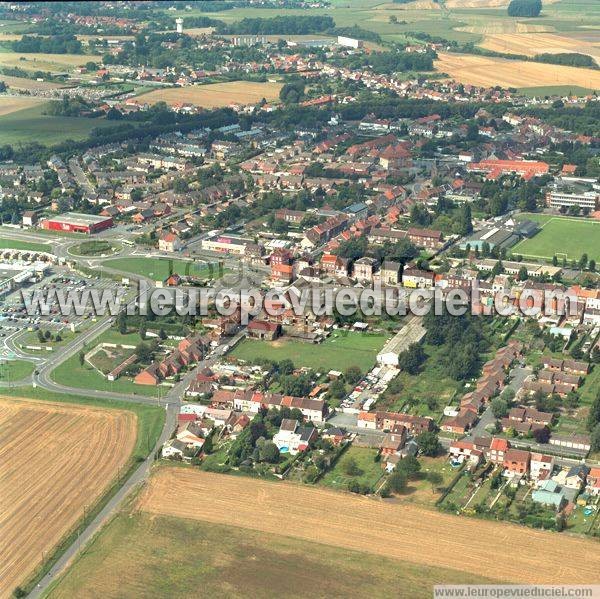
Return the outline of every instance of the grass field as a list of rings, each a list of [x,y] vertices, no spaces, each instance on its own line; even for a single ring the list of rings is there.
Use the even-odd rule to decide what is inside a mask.
[[[162,101],[172,104],[182,102],[187,102],[200,106],[210,108],[228,106],[232,104],[253,104],[264,98],[268,101],[277,100],[282,84],[278,83],[267,83],[244,81],[231,82],[173,88],[160,89],[138,96],[139,101],[152,104]]]
[[[387,337],[383,335],[336,331],[330,337],[320,344],[313,344],[290,340],[281,339],[273,342],[259,341],[246,339],[239,343],[229,355],[242,360],[252,361],[258,358],[280,361],[284,359],[289,359],[293,361],[296,367],[307,367],[323,372],[331,370],[343,370],[349,366],[357,365],[364,373],[375,364],[376,356],[383,346]]]
[[[554,86],[544,86],[519,88],[519,92],[524,95],[531,97],[541,97],[557,95],[562,96],[585,96],[593,94],[594,90],[578,86],[565,86],[558,85]]]
[[[0,486],[2,490],[2,510],[0,514],[0,551],[5,558],[0,566],[0,596],[7,597],[14,588],[30,576],[43,559],[82,516],[84,506],[90,507],[107,487],[119,469],[127,463],[135,444],[136,416],[131,412],[5,398],[0,400],[0,428],[4,442],[0,448]]]
[[[0,359],[0,382],[12,382],[21,380],[30,375],[35,368],[34,363],[26,360],[11,360],[3,363]]]
[[[381,462],[376,462],[375,458],[378,452],[376,449],[363,448],[351,446],[337,462],[332,470],[328,471],[320,481],[320,483],[331,488],[341,490],[347,490],[348,483],[354,480],[361,484],[366,485],[374,489],[383,475],[383,470],[381,466]],[[355,475],[348,475],[345,469],[349,459],[354,459],[359,470]]]
[[[45,90],[56,89],[65,87],[64,84],[46,81],[37,81],[37,80],[24,77],[16,77],[0,74],[0,81],[5,82],[8,87],[20,90]]]
[[[87,138],[92,129],[100,127],[111,126],[110,121],[81,117],[58,117],[43,114],[44,107],[47,102],[43,100],[43,103],[0,116],[0,137],[4,143],[13,144],[35,142],[44,143],[52,145],[70,139],[77,141]]]
[[[50,252],[51,246],[47,244],[31,242],[27,242],[23,241],[4,238],[0,238],[0,250],[5,249],[26,250],[34,252]]]
[[[559,85],[576,86],[593,89],[600,89],[600,70],[596,70],[522,61],[462,54],[448,54],[440,53],[435,63],[437,70],[446,73],[453,79],[462,83],[486,87],[497,85],[517,88]]]
[[[374,554],[433,567],[458,569],[468,575],[487,576],[493,572],[508,582],[528,584],[585,583],[597,579],[600,557],[596,542],[544,532],[506,523],[462,518],[422,508],[408,502],[371,499],[310,486],[257,480],[244,477],[220,475],[176,467],[163,467],[154,473],[139,502],[139,509],[160,516],[174,516],[251,529],[278,535],[283,529],[287,536]],[[502,568],[498,567],[498,549],[502,550]],[[541,558],[545,567],[539,568]]]
[[[199,588],[208,596],[266,598],[276,596],[300,598],[331,597],[386,597],[399,596],[429,599],[433,582],[460,583],[484,582],[484,579],[447,569],[409,563],[273,534],[169,516],[154,516],[138,512],[121,514],[110,523],[48,595],[50,599],[101,597],[187,597],[195,595]]]
[[[212,266],[204,262],[196,262],[183,260],[179,259],[135,257],[110,259],[102,263],[104,266],[125,272],[136,274],[159,281],[163,281],[170,276],[171,273],[202,278],[216,278],[225,274],[226,270],[221,271],[216,265]]]
[[[600,223],[592,220],[563,217],[553,217],[541,214],[542,218],[537,220],[542,223],[542,229],[533,237],[522,241],[512,248],[512,253],[522,255],[526,258],[538,258],[550,260],[556,253],[562,259],[563,254],[567,254],[567,260],[578,260],[586,252],[590,259],[600,260]]]
[[[80,256],[100,256],[113,254],[120,250],[122,246],[120,244],[103,240],[90,240],[69,248],[69,253]]]
[[[132,379],[124,376],[119,377],[116,381],[112,382],[108,380],[90,365],[86,363],[82,366],[79,361],[79,356],[76,354],[61,364],[52,372],[51,377],[55,382],[70,387],[106,391],[118,393],[134,394],[153,397],[157,397],[159,393],[159,389],[153,386],[139,385],[134,383]],[[165,392],[163,389],[162,393],[164,396]]]

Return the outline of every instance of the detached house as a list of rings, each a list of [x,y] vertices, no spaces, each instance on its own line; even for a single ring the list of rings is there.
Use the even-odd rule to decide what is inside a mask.
[[[182,246],[181,242],[178,236],[171,232],[164,234],[159,240],[158,245],[160,251],[171,252],[175,252],[180,250]]]

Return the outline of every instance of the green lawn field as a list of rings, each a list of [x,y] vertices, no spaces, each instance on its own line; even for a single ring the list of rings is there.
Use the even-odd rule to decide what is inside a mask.
[[[367,334],[343,331],[335,331],[332,335],[321,344],[314,344],[297,341],[282,339],[272,342],[261,341],[246,339],[238,344],[231,354],[235,358],[250,361],[261,358],[279,361],[286,359],[292,360],[295,366],[312,368],[321,372],[332,370],[344,371],[347,367],[356,365],[364,372],[368,371],[375,363],[377,353],[381,350],[387,338],[380,334]]]
[[[28,242],[4,238],[0,238],[0,249],[10,249],[31,251],[36,252],[51,252],[51,246],[47,244],[40,243]]]
[[[12,382],[21,380],[30,375],[33,371],[35,367],[34,363],[26,360],[12,360],[4,362],[0,361],[0,382]]]
[[[53,145],[69,139],[76,141],[87,138],[93,128],[111,126],[111,121],[80,117],[57,117],[42,114],[45,104],[40,105],[0,116],[0,138],[4,144],[32,143],[36,142]]]
[[[212,267],[204,262],[195,262],[178,259],[135,257],[110,259],[102,263],[104,266],[122,271],[141,275],[158,281],[162,281],[169,277],[171,273],[176,273],[180,275],[186,275],[203,278],[218,278],[224,274],[226,270],[221,271],[216,265]]]
[[[261,532],[177,518],[151,515],[142,512],[120,513],[95,539],[47,595],[50,599],[99,596],[109,598],[123,597],[156,598],[197,596],[200,588],[203,595],[226,597],[253,597],[259,599],[277,596],[300,598],[331,597],[401,597],[431,598],[432,585],[442,581],[449,584],[486,582],[474,576],[448,569],[414,565],[373,555]]]
[[[352,481],[356,481],[361,484],[366,485],[376,490],[378,483],[382,477],[384,472],[380,461],[374,461],[379,450],[351,446],[336,463],[333,469],[327,472],[320,481],[320,484],[339,490],[347,490],[348,484]],[[349,460],[354,460],[358,468],[358,470],[355,475],[351,475],[346,472],[346,467]]]
[[[512,248],[512,253],[521,255],[525,258],[538,258],[550,260],[554,255],[558,255],[560,261],[565,253],[568,261],[577,260],[586,252],[590,259],[600,260],[600,222],[581,218],[559,217],[544,215],[525,215],[540,222],[543,229],[533,237],[522,241]]]

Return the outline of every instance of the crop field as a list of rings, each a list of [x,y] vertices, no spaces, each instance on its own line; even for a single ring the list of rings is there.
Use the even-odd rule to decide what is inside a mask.
[[[33,142],[45,143],[50,145],[58,143],[68,139],[77,140],[85,139],[93,129],[106,126],[111,126],[111,122],[106,120],[80,117],[60,117],[43,114],[47,100],[35,98],[31,98],[32,102],[27,105],[8,114],[0,115],[0,137],[3,143],[15,144]]]
[[[289,359],[293,361],[296,367],[303,367],[312,368],[321,372],[337,369],[356,365],[365,373],[375,364],[376,356],[383,346],[386,340],[385,335],[375,334],[366,334],[346,331],[342,332],[338,331],[320,344],[307,343],[300,341],[281,339],[271,342],[246,339],[239,343],[230,354],[234,358],[249,361],[260,358],[278,361]]]
[[[441,53],[435,63],[437,70],[446,73],[453,79],[461,83],[487,87],[498,85],[505,87],[532,87],[554,85],[574,85],[592,89],[600,89],[600,70],[587,69],[515,60],[460,54],[446,54]]]
[[[84,65],[87,61],[101,62],[102,57],[98,55],[58,54],[1,52],[0,55],[0,66],[5,67],[18,67],[25,70],[32,71],[60,72],[71,71],[75,66]]]
[[[512,248],[512,253],[521,255],[527,258],[534,258],[551,259],[556,254],[560,261],[564,255],[569,261],[578,260],[586,252],[590,259],[600,260],[600,222],[589,220],[565,217],[551,217],[542,224],[541,230],[533,237],[522,241]]]
[[[130,458],[136,439],[136,416],[131,412],[3,397],[0,401],[0,429],[3,442],[0,446],[0,483],[2,509],[0,513],[0,552],[4,558],[0,566],[0,597],[8,597],[15,587],[31,576],[42,560],[82,517],[84,506],[90,507]]]
[[[428,510],[406,502],[388,502],[312,487],[277,483],[171,467],[165,467],[155,472],[139,501],[139,508],[152,514],[188,518],[278,534],[284,530],[287,536],[434,567],[450,568],[478,576],[488,576],[490,572],[500,572],[506,582],[529,584],[585,583],[597,579],[600,555],[596,542],[490,521],[476,521]],[[498,551],[502,554],[502,569],[498,569]],[[539,568],[540,555],[544,556],[545,568]]]
[[[163,101],[171,105],[182,102],[204,107],[211,108],[228,106],[232,104],[249,104],[258,102],[264,98],[268,101],[276,100],[282,85],[278,83],[268,83],[244,81],[231,82],[173,88],[160,89],[138,96],[139,101],[152,104]]]
[[[478,44],[487,49],[499,52],[533,56],[537,54],[548,53],[554,54],[561,53],[579,53],[589,55],[598,60],[600,59],[600,43],[593,43],[588,41],[575,39],[566,35],[561,35],[554,33],[522,33],[504,33],[487,35],[483,43]]]
[[[41,98],[24,96],[18,97],[13,97],[10,96],[6,97],[0,97],[0,116],[10,115],[11,114],[41,104],[47,103],[46,99]]]
[[[266,598],[276,596],[303,598],[328,597],[394,597],[401,588],[403,596],[419,599],[431,598],[431,585],[438,582],[453,583],[489,583],[493,581],[452,570],[407,563],[369,554],[297,539],[275,534],[193,520],[137,512],[119,514],[99,535],[89,548],[49,593],[49,599],[90,598],[96,596],[108,598],[127,597],[194,597],[200,587],[207,596]]]
[[[38,81],[34,79],[30,79],[25,77],[16,77],[0,74],[0,81],[2,81],[10,88],[21,90],[47,90],[63,88],[65,85],[49,81]]]

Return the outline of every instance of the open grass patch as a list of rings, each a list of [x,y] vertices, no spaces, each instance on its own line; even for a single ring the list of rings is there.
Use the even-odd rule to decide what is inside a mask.
[[[351,446],[336,463],[333,469],[326,473],[321,479],[320,484],[339,490],[347,490],[349,483],[354,481],[374,489],[383,475],[383,470],[380,461],[375,461],[378,451],[375,449],[362,448]],[[351,465],[355,465],[354,469]]]
[[[21,380],[32,374],[35,367],[34,363],[26,360],[20,360],[16,360],[0,361],[0,382],[8,383]]]
[[[383,346],[386,340],[385,335],[342,331],[335,331],[332,335],[320,344],[314,344],[282,338],[273,342],[246,339],[239,343],[231,353],[233,357],[250,362],[260,359],[279,361],[290,358],[296,367],[305,367],[314,369],[320,372],[325,372],[333,369],[342,371],[351,366],[357,366],[364,372],[368,371],[375,363],[377,354]]]
[[[27,251],[36,252],[50,252],[51,250],[50,245],[41,243],[29,242],[19,240],[15,240],[6,238],[0,238],[0,249],[10,249]]]

